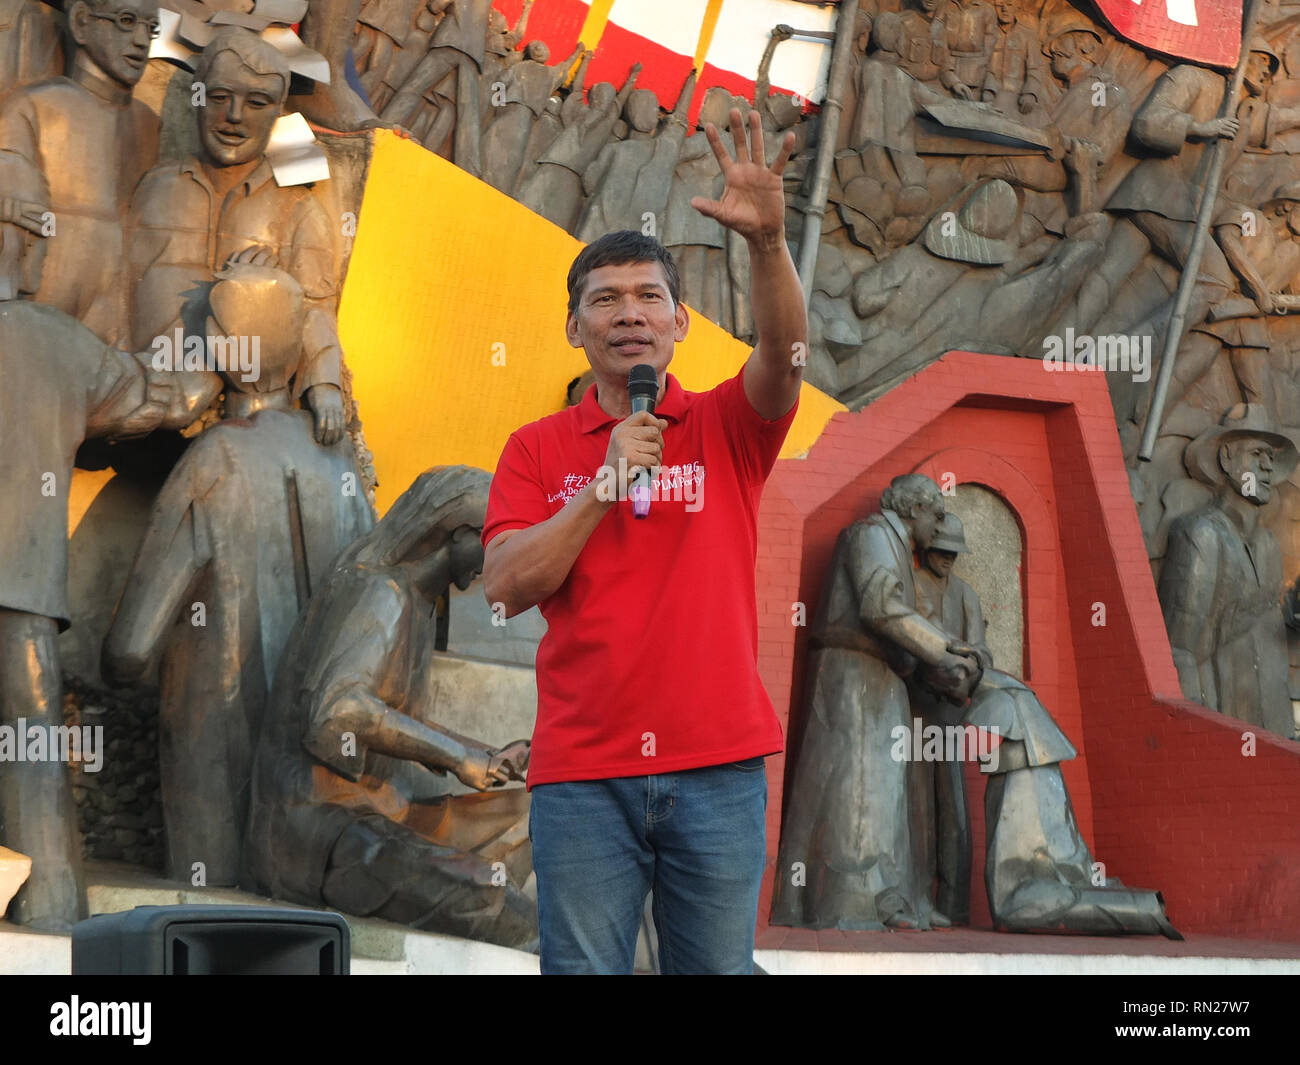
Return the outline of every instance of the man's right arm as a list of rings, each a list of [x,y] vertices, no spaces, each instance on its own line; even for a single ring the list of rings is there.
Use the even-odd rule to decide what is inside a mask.
[[[561,587],[592,533],[617,500],[600,498],[597,487],[603,482],[599,471],[593,471],[593,479],[554,515],[523,528],[504,530],[486,545],[483,570],[484,593],[489,604],[502,604],[508,619],[544,601]],[[612,430],[603,468],[618,471],[621,459],[625,460],[629,481],[639,468],[653,469],[661,463],[663,443],[662,431],[668,423],[644,411],[626,418]],[[518,481],[521,472],[509,461],[513,440],[503,455],[496,475]]]
[[[483,573],[485,596],[491,604],[502,604],[508,619],[543,601],[560,588],[588,539],[606,513],[616,503],[599,499],[596,494],[598,481],[592,480],[552,518],[524,529],[506,530],[493,539],[486,548]]]

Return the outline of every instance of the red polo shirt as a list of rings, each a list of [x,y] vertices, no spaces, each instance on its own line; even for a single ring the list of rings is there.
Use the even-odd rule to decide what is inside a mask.
[[[757,671],[756,518],[761,493],[796,411],[774,421],[763,420],[747,401],[740,373],[706,393],[687,393],[670,373],[657,416],[665,419],[663,468],[653,484],[650,517],[636,521],[630,500],[621,500],[599,521],[562,586],[539,606],[549,625],[536,657],[538,706],[527,784],[646,775],[708,766],[781,751],[781,729]],[[578,405],[519,428],[507,441],[492,482],[483,535],[484,546],[504,531],[525,528],[551,517],[598,473],[617,419],[600,409],[593,384]]]

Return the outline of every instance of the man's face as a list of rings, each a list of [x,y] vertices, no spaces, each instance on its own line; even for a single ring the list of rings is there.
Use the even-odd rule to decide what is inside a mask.
[[[941,549],[931,548],[926,553],[926,565],[936,575],[945,579],[951,572],[957,556],[957,552]]]
[[[919,550],[928,553],[937,525],[943,520],[945,509],[941,499],[916,504],[913,508],[913,538]]]
[[[1050,46],[1052,73],[1063,81],[1068,81],[1074,72],[1088,64],[1097,47],[1097,41],[1091,34],[1081,31],[1072,31],[1059,36]]]
[[[1001,25],[1010,25],[1014,22],[1016,15],[1016,5],[1015,0],[995,0],[995,7],[998,20]]]
[[[571,346],[583,348],[598,380],[625,379],[633,366],[644,363],[652,366],[661,376],[672,359],[675,344],[685,339],[689,325],[689,317],[684,305],[673,303],[662,267],[655,261],[597,267],[587,275],[575,313],[568,315],[566,332]]]
[[[937,9],[940,0],[914,0],[925,15],[929,16],[933,16]]]
[[[1275,449],[1261,438],[1244,437],[1223,446],[1220,452],[1220,463],[1233,489],[1249,501],[1260,506],[1266,505],[1271,497],[1271,480],[1275,456]]]
[[[158,19],[158,0],[112,0],[102,9],[93,8],[82,1],[73,6],[69,16],[72,34],[77,43],[105,74],[125,88],[133,88],[140,79],[146,66],[151,40],[151,26],[156,26]]]
[[[1288,240],[1294,236],[1300,236],[1300,202],[1283,200],[1273,204],[1269,213],[1273,221],[1273,231],[1279,238]]]
[[[1248,93],[1253,96],[1261,95],[1271,80],[1272,74],[1272,59],[1268,54],[1260,52],[1251,52],[1247,61],[1244,80]]]
[[[211,64],[206,87],[206,106],[199,108],[199,125],[200,139],[208,156],[219,166],[237,166],[261,157],[266,151],[274,124],[279,117],[285,84],[278,74],[260,75],[245,67],[236,53],[224,50]]]

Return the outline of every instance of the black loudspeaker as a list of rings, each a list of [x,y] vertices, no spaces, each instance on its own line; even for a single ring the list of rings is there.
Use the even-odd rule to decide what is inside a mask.
[[[72,975],[348,975],[350,962],[350,937],[347,923],[339,914],[269,907],[225,905],[174,905],[170,906],[141,906],[129,911],[95,916],[76,925],[72,933]]]

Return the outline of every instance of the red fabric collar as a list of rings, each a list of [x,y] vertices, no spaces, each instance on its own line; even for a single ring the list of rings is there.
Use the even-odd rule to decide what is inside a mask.
[[[597,397],[597,385],[593,382],[586,391],[578,406],[580,429],[585,435],[621,420],[607,413],[599,404]],[[680,421],[687,407],[686,394],[674,376],[670,372],[666,377],[666,385],[663,399],[656,405],[655,415],[672,421]]]

